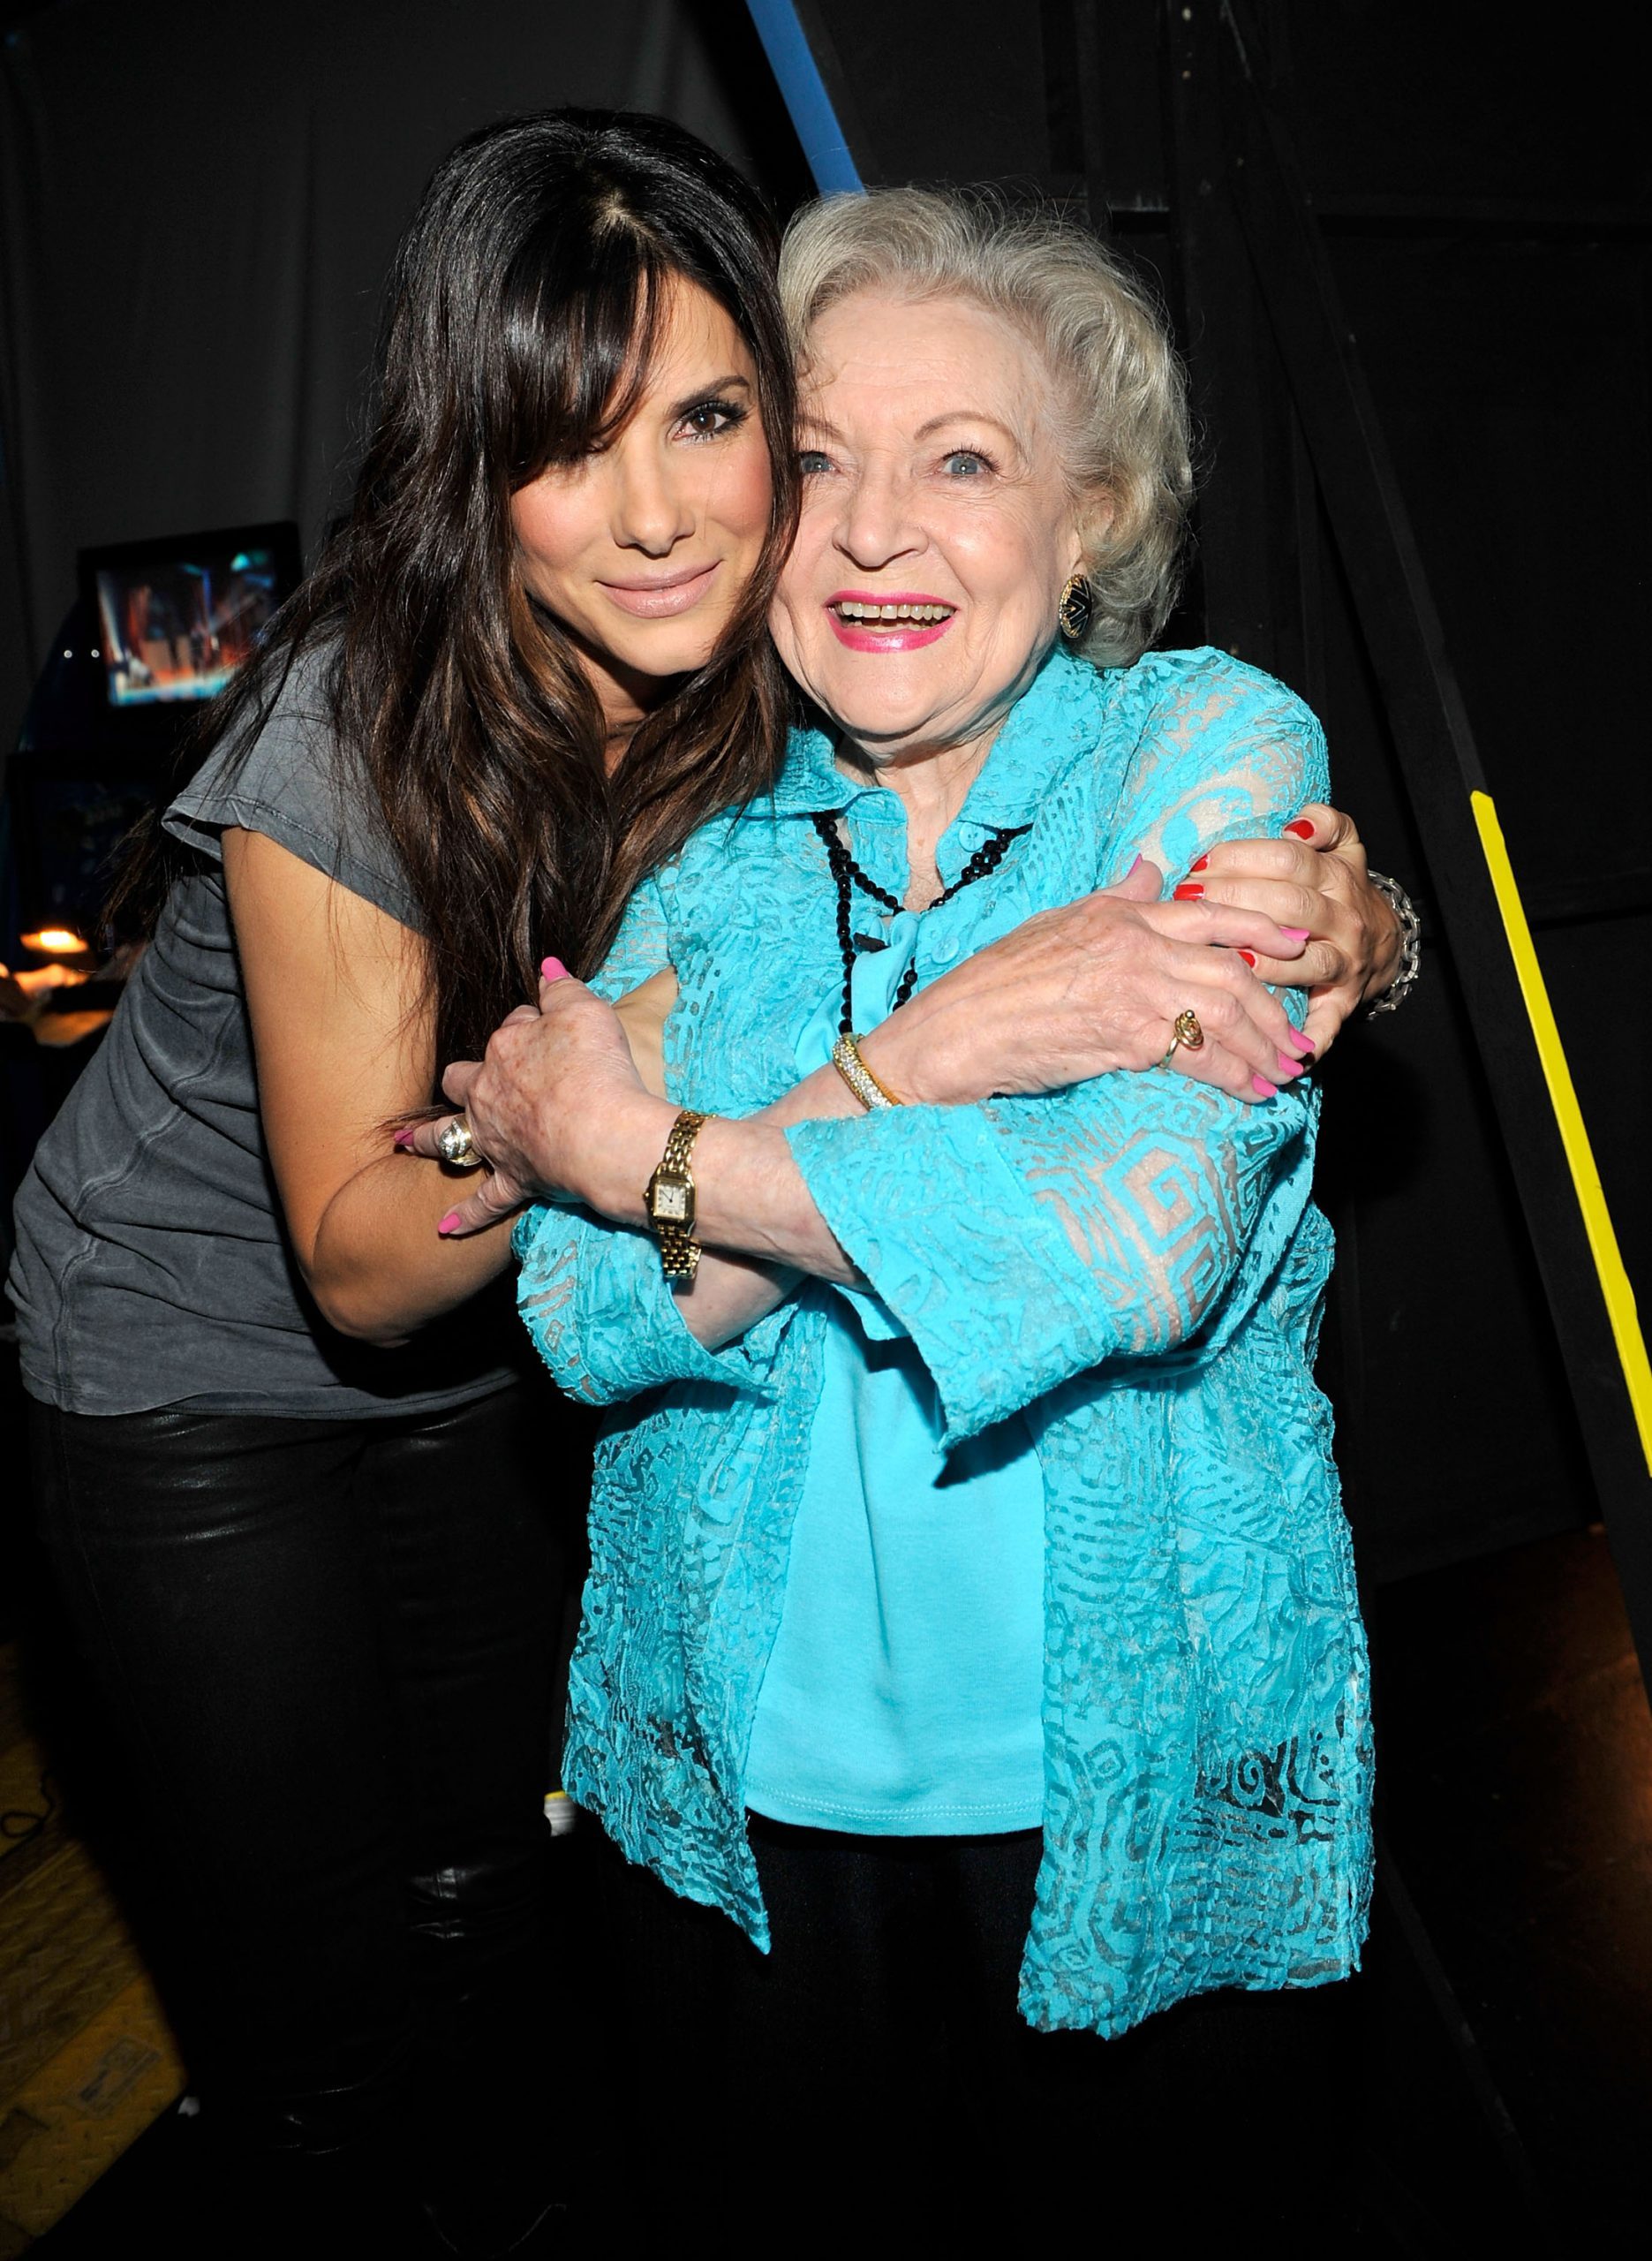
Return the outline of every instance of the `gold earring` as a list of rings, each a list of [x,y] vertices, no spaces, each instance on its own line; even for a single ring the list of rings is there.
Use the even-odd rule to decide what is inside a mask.
[[[1067,582],[1058,606],[1058,620],[1061,634],[1073,645],[1081,642],[1088,631],[1093,613],[1093,594],[1090,583],[1082,574],[1075,573]]]

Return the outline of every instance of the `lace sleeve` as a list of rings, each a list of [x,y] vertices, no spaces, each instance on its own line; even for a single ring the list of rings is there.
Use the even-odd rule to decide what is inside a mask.
[[[1136,722],[1136,744],[1118,812],[1117,836],[1126,863],[1139,851],[1164,871],[1167,890],[1183,877],[1192,862],[1218,841],[1277,832],[1304,802],[1327,796],[1330,787],[1324,737],[1317,719],[1301,700],[1274,678],[1217,652],[1202,653],[1167,686],[1155,683]]]
[[[769,1363],[788,1322],[786,1307],[760,1321],[737,1342],[713,1354],[699,1344],[686,1326],[651,1235],[601,1220],[577,1205],[536,1205],[516,1227],[512,1243],[522,1268],[517,1285],[518,1310],[531,1338],[560,1387],[570,1395],[596,1403],[616,1403],[662,1384],[683,1380],[709,1381],[731,1389],[763,1391]],[[666,884],[658,875],[643,883],[630,902],[615,943],[592,986],[609,1000],[619,997],[670,962]]]
[[[1045,1098],[995,1100],[973,1108],[897,1108],[857,1120],[798,1124],[787,1134],[811,1193],[837,1238],[924,1355],[943,1403],[948,1442],[969,1436],[1078,1373],[1110,1359],[1216,1349],[1259,1297],[1307,1201],[1318,1100],[1303,1084],[1287,1085],[1272,1102],[1250,1108],[1167,1070],[1104,1078]],[[1140,738],[1126,788],[1119,835],[1165,864],[1168,884],[1216,839],[1277,829],[1303,801],[1328,791],[1323,737],[1315,718],[1281,687],[1243,669],[1241,682],[1192,680]]]
[[[661,1267],[657,1245],[646,1232],[609,1223],[580,1208],[544,1206],[532,1210],[517,1231],[516,1245],[522,1267],[517,1289],[518,1311],[532,1342],[559,1386],[570,1395],[602,1405],[622,1401],[650,1388],[678,1381],[705,1381],[731,1392],[766,1395],[768,1371],[796,1308],[788,1301],[718,1351],[707,1350],[690,1333]]]
[[[971,1108],[893,1110],[864,1122],[798,1124],[787,1135],[811,1195],[838,1240],[924,1357],[943,1405],[948,1445],[971,1436],[1075,1375],[1112,1358],[1217,1348],[1256,1298],[1306,1202],[1315,1100],[1293,1090],[1253,1110],[1180,1078],[1157,1074],[1102,1079],[1051,1097]]]

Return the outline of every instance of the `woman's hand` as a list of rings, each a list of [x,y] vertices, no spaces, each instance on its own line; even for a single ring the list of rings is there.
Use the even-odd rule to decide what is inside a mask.
[[[441,1088],[468,1120],[476,1147],[489,1167],[438,1229],[449,1237],[474,1232],[535,1199],[568,1195],[602,1205],[615,1158],[628,1147],[624,1131],[644,1113],[650,1121],[639,1151],[649,1151],[660,1104],[648,1094],[633,1062],[622,1019],[611,1005],[560,971],[542,979],[539,1007],[518,1007],[490,1038],[484,1061],[455,1062],[443,1075]],[[436,1139],[445,1123],[441,1118],[399,1132],[396,1144],[427,1157],[440,1158]]]
[[[1247,1100],[1270,1100],[1280,1083],[1299,1073],[1309,1049],[1240,951],[1271,965],[1293,964],[1305,938],[1288,936],[1264,913],[1196,900],[1160,903],[1161,874],[1141,861],[1126,880],[1069,905],[1037,915],[924,989],[864,1041],[866,1057],[879,1077],[907,1100],[968,1104],[998,1093],[1029,1093],[1061,1089],[1111,1070],[1153,1068],[1164,1060],[1180,1013],[1196,1012],[1206,1042],[1196,1050],[1179,1046],[1173,1057],[1179,1071]]]
[[[1361,1002],[1379,995],[1391,985],[1399,967],[1401,942],[1399,925],[1390,903],[1368,880],[1365,851],[1353,820],[1333,808],[1314,803],[1304,807],[1279,838],[1220,843],[1195,866],[1177,891],[1177,898],[1264,913],[1283,929],[1307,930],[1308,940],[1299,957],[1283,960],[1261,954],[1256,968],[1258,978],[1273,985],[1307,987],[1310,1002],[1304,1033],[1321,1058]]]

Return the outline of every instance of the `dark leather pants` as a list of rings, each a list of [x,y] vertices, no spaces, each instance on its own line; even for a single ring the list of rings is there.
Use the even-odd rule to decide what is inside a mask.
[[[580,1418],[549,1391],[518,1386],[444,1414],[348,1422],[200,1414],[181,1408],[102,1418],[31,1408],[40,1525],[85,1660],[129,1760],[144,1811],[143,1868],[162,1924],[147,1940],[176,2008],[202,2101],[256,2151],[327,2154],[411,2144],[426,2168],[477,2181],[549,2172],[545,2008],[552,1683],[571,1551],[584,1519],[589,1437]]]

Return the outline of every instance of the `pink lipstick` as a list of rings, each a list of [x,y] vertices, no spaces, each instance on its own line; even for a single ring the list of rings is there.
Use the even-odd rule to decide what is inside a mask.
[[[847,591],[839,591],[825,602],[828,618],[838,640],[849,650],[908,652],[934,643],[947,631],[957,609],[951,601],[921,592]]]

